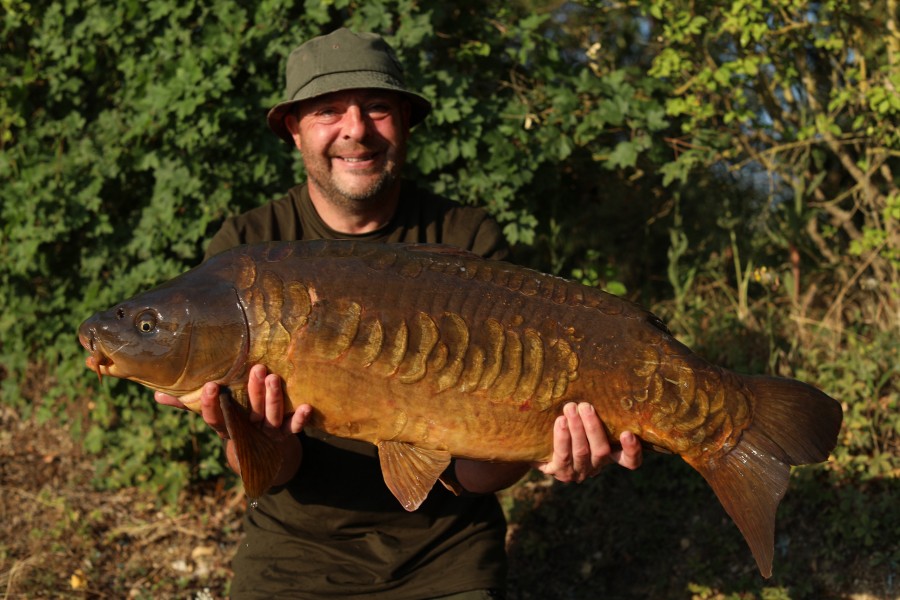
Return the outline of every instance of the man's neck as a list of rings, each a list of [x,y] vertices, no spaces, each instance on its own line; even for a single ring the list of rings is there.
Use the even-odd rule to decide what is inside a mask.
[[[328,227],[336,232],[355,235],[367,233],[378,230],[388,224],[393,217],[399,205],[400,187],[399,182],[392,189],[386,190],[382,197],[365,202],[356,202],[345,199],[338,200],[329,198],[313,185],[309,185],[309,191],[311,202],[322,220]]]

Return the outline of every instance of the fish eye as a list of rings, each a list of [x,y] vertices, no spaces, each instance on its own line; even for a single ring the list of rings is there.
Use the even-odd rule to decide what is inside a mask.
[[[157,317],[152,311],[145,311],[138,315],[135,321],[136,326],[139,332],[144,333],[150,333],[156,330],[157,322]]]

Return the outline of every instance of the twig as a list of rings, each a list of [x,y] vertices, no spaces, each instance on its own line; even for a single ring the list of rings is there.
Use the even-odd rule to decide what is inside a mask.
[[[840,304],[848,292],[850,288],[862,274],[874,261],[886,244],[884,240],[879,246],[871,251],[868,256],[857,269],[853,275],[844,284],[823,318],[823,322],[827,322]]]

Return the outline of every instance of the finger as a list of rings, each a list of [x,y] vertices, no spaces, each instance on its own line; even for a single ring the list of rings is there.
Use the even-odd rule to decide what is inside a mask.
[[[293,414],[289,422],[284,425],[286,429],[285,433],[289,432],[293,434],[297,434],[304,428],[312,413],[312,407],[307,404],[301,404]]]
[[[565,483],[572,481],[573,475],[571,467],[571,437],[568,427],[568,419],[564,414],[556,418],[554,425],[553,438],[553,454],[550,461],[536,466],[541,472],[554,477],[558,480]]]
[[[266,388],[265,381],[267,373],[267,369],[265,365],[254,365],[250,371],[248,379],[247,391],[251,410],[250,418],[253,423],[266,419]]]
[[[170,406],[186,410],[187,408],[179,399],[174,396],[169,395],[162,392],[156,391],[154,394],[154,400],[158,403],[163,405]]]
[[[568,403],[564,408],[564,413],[567,419],[567,423],[571,441],[571,468],[575,481],[581,482],[595,470],[592,464],[592,451],[585,430],[581,414],[592,408],[586,402],[579,405]]]
[[[620,434],[621,451],[614,453],[613,460],[622,466],[633,471],[642,465],[642,447],[639,439],[632,433],[627,431]]]
[[[584,402],[578,405],[578,411],[583,429],[585,433],[590,455],[590,471],[587,476],[595,476],[603,466],[611,461],[611,447],[604,427],[595,409],[591,404]]]
[[[284,406],[282,389],[280,377],[274,374],[270,374],[264,378],[265,392],[265,422],[269,427],[277,428],[281,426],[284,416]]]
[[[221,438],[226,439],[228,438],[225,422],[219,403],[219,386],[213,382],[208,382],[202,389],[200,399],[201,415],[203,419]]]

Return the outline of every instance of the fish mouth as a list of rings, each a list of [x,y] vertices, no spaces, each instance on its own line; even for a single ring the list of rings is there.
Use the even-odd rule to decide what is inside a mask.
[[[80,333],[79,337],[81,345],[91,353],[85,360],[85,364],[87,368],[93,371],[98,375],[98,379],[102,381],[103,375],[113,375],[110,369],[115,363],[101,348],[96,339],[96,334],[95,330],[91,329],[87,332]]]

